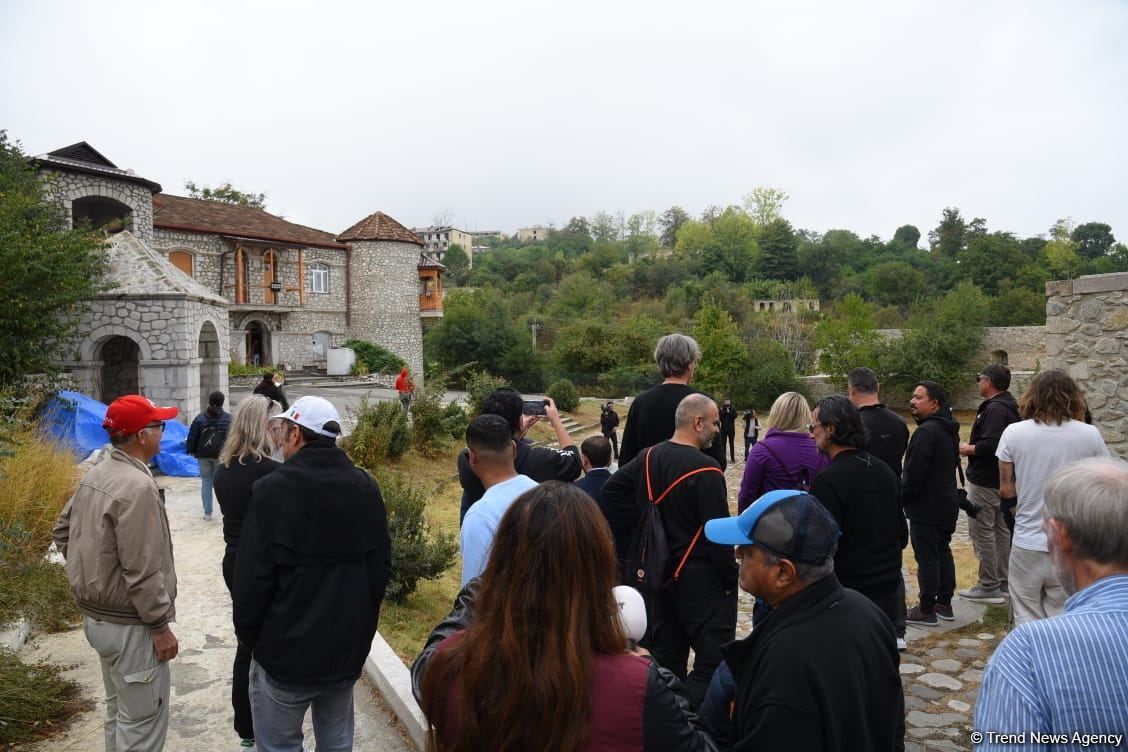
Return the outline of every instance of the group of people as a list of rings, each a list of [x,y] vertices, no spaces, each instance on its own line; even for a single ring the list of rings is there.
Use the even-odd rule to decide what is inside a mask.
[[[702,353],[692,337],[663,336],[654,351],[663,382],[632,399],[618,445],[620,420],[611,402],[602,407],[601,432],[576,446],[551,399],[527,416],[523,396],[508,387],[490,393],[469,425],[459,454],[461,587],[451,612],[433,631],[411,668],[413,690],[431,726],[434,749],[903,749],[905,726],[899,652],[905,648],[905,624],[934,625],[953,616],[954,566],[950,545],[962,499],[980,564],[978,583],[957,595],[973,601],[1011,600],[1016,626],[987,666],[974,720],[978,747],[993,750],[1014,741],[1016,733],[1079,733],[1108,743],[1128,726],[1128,464],[1111,458],[1097,429],[1088,424],[1082,391],[1063,370],[1040,372],[1017,401],[1009,393],[1010,372],[1003,365],[987,365],[975,381],[983,398],[967,442],[961,440],[944,388],[929,379],[915,384],[908,410],[917,424],[912,433],[905,420],[882,404],[874,372],[863,366],[848,373],[847,394],[820,398],[812,408],[800,393],[779,395],[765,420],[766,435],[747,446],[736,516],[730,515],[724,467],[736,459],[728,425],[735,425],[736,409],[689,386]],[[224,519],[223,575],[232,597],[238,646],[233,671],[235,730],[261,750],[299,750],[304,712],[311,707],[320,750],[351,749],[352,690],[375,630],[391,564],[387,522],[378,484],[335,446],[341,423],[325,399],[304,397],[279,413],[267,396],[248,397],[231,418],[211,479]],[[110,404],[105,423],[113,449],[83,480],[60,517],[54,533],[107,686],[107,749],[160,749],[168,722],[168,663],[179,649],[170,625],[175,619],[176,580],[170,534],[162,500],[146,463],[157,453],[163,422],[177,415],[135,394]],[[647,625],[640,637],[628,632],[614,588],[624,582],[645,595]],[[223,394],[214,395],[188,437],[196,456],[222,418]],[[738,588],[756,597],[757,605],[749,637],[735,641]],[[911,544],[918,569],[919,601],[907,609],[901,552]],[[526,436],[536,422],[548,421],[559,447],[537,446]],[[745,433],[760,438],[756,414],[745,415]]]
[[[1128,464],[1109,459],[1097,429],[1084,424],[1084,397],[1064,371],[1041,372],[1019,401],[1009,395],[1009,370],[994,363],[976,375],[984,401],[965,443],[942,386],[926,379],[917,383],[908,406],[917,430],[882,403],[876,375],[864,366],[849,373],[847,393],[819,399],[812,409],[799,393],[782,394],[771,407],[763,438],[749,446],[735,516],[730,516],[723,469],[734,458],[726,427],[737,411],[690,387],[701,350],[689,336],[671,335],[659,341],[654,357],[664,381],[631,401],[613,469],[619,419],[612,404],[602,406],[601,432],[579,445],[559,435],[560,448],[531,447],[523,436],[534,418],[519,416],[520,395],[493,394],[469,428],[460,468],[464,492],[462,589],[449,616],[434,630],[412,668],[413,688],[434,731],[436,749],[526,748],[643,749],[901,749],[904,743],[904,700],[898,667],[907,623],[926,627],[954,617],[955,576],[950,544],[964,492],[980,567],[980,582],[958,595],[973,601],[1012,598],[1018,626],[987,668],[975,721],[986,749],[1009,742],[1006,732],[1079,730],[1092,738],[1128,725],[1128,548]],[[647,599],[648,628],[639,644],[628,638],[609,589],[620,582],[636,585]],[[737,587],[759,601],[750,636],[735,642]],[[907,609],[901,552],[911,544],[917,564],[919,600]],[[1053,618],[1055,587],[1084,592],[1068,602],[1066,616]],[[664,573],[657,583],[642,541],[662,548]],[[1085,684],[1083,664],[1101,661],[1094,685]],[[1035,522],[1044,530],[1040,549],[1025,537]],[[658,518],[663,542],[639,531]],[[1042,621],[1029,625],[1026,610],[1036,599]],[[1050,660],[1067,656],[1076,664],[1057,672]],[[1057,695],[1065,688],[1084,697],[1085,706]],[[1012,507],[1017,519],[1012,547],[1006,519]],[[470,477],[487,490],[474,502]],[[963,481],[961,457],[973,458]]]
[[[232,599],[236,652],[232,669],[233,726],[243,746],[266,752],[300,752],[304,715],[310,709],[319,750],[351,750],[353,746],[353,688],[371,648],[392,563],[386,513],[379,485],[336,445],[342,427],[334,405],[319,397],[305,396],[284,408],[262,393],[246,397],[232,416],[222,411],[225,396],[217,392],[189,431],[188,450],[215,467],[206,471],[223,515],[224,555],[219,565]],[[165,422],[178,416],[176,407],[160,407],[140,395],[128,395],[109,404],[103,424],[112,447],[84,477],[54,526],[53,537],[66,562],[68,581],[83,616],[86,637],[99,656],[106,693],[105,741],[107,750],[162,750],[169,722],[169,662],[178,655],[179,643],[170,625],[176,620],[177,579],[168,516],[148,464],[158,452]],[[225,427],[217,457],[200,456],[217,426]],[[211,487],[204,500],[205,519],[211,517]]]

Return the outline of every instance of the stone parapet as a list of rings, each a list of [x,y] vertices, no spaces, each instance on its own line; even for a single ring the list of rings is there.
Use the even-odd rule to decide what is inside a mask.
[[[1076,379],[1086,395],[1095,425],[1099,428],[1110,450],[1123,458],[1128,458],[1128,272],[1086,276],[1075,280],[1047,282],[1047,303],[1046,368],[1064,368]]]

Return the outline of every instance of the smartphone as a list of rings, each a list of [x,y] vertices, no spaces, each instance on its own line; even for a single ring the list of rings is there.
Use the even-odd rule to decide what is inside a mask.
[[[547,402],[543,400],[535,400],[529,401],[523,401],[522,410],[522,415],[546,415],[546,409]]]

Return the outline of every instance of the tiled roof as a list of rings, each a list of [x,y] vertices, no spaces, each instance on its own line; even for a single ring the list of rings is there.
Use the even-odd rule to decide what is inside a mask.
[[[268,241],[275,241],[307,246],[334,248],[345,248],[330,233],[293,223],[260,209],[240,206],[213,201],[162,194],[154,195],[153,223],[155,227],[233,236]]]
[[[446,269],[445,265],[432,258],[426,254],[422,253],[420,255],[420,262],[418,265],[418,269],[430,268],[434,268],[442,270]]]
[[[375,212],[338,235],[337,240],[341,242],[356,241],[386,241],[403,242],[423,246],[423,242],[419,237],[393,218],[381,212]]]
[[[87,143],[82,141],[33,158],[33,162],[45,168],[103,176],[144,185],[156,194],[162,189],[160,185],[137,175],[131,170],[121,169]]]

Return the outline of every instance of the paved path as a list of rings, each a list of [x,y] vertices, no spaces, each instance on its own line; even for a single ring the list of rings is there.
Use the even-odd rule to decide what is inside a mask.
[[[172,625],[180,644],[180,653],[171,666],[170,726],[166,749],[185,752],[242,749],[233,728],[230,702],[231,666],[235,650],[230,600],[220,572],[224,545],[218,504],[214,521],[203,521],[198,478],[173,478],[158,475],[158,483],[165,489],[179,583],[176,624]],[[69,667],[64,674],[81,685],[85,696],[94,700],[90,710],[80,715],[67,732],[33,748],[47,752],[99,752],[104,749],[102,730],[102,687],[100,667],[80,628],[62,634],[38,636],[26,650],[27,658]],[[376,692],[362,679],[356,686],[356,750],[386,750],[396,752],[412,750]],[[313,739],[307,715],[306,742],[312,749]]]

